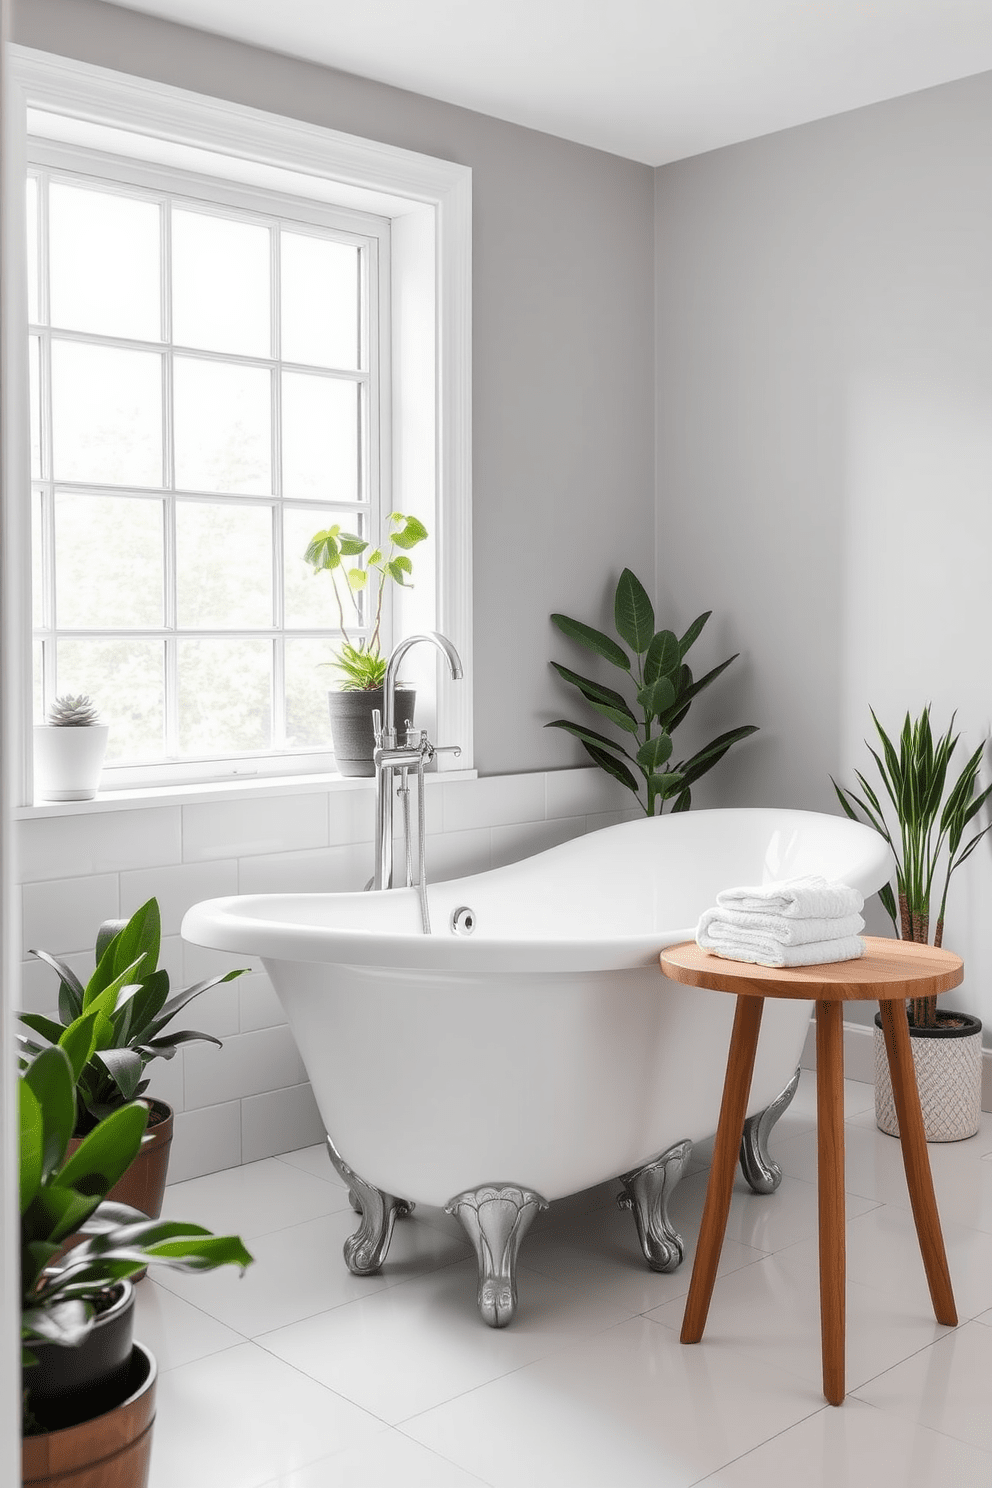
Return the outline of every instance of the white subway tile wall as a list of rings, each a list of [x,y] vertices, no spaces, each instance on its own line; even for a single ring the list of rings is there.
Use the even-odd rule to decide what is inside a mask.
[[[155,806],[73,815],[28,817],[16,823],[24,959],[18,1006],[49,1014],[57,1003],[57,977],[28,953],[34,947],[62,956],[84,979],[92,969],[96,929],[104,919],[128,915],[154,894],[163,916],[162,960],[176,988],[244,964],[249,974],[206,991],[179,1014],[172,1027],[197,1029],[223,1039],[221,1050],[208,1043],[184,1045],[170,1061],[158,1060],[151,1068],[150,1093],[169,1102],[177,1113],[169,1179],[181,1181],[321,1142],[323,1133],[306,1074],[277,998],[259,962],[186,944],[178,934],[184,912],[198,900],[238,893],[361,890],[371,875],[374,796],[371,782],[356,782],[352,789],[318,793],[310,789],[253,799]],[[437,882],[521,859],[570,838],[639,814],[628,793],[594,768],[455,781],[430,780],[427,799],[429,879]]]

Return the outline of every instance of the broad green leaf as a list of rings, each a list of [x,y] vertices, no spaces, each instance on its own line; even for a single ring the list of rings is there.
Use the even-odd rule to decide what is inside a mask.
[[[101,924],[97,934],[95,953],[97,965],[102,958],[108,946],[121,931],[125,929],[128,923],[127,919],[109,919]]]
[[[100,955],[97,967],[87,986],[83,1004],[84,1010],[88,1008],[96,995],[119,977],[125,968],[135,972],[140,966],[141,976],[135,976],[133,980],[141,980],[155,971],[160,950],[161,930],[160,914],[157,902],[153,897],[139,908],[112,938]]]
[[[555,727],[571,733],[587,745],[591,744],[596,747],[614,751],[629,759],[630,757],[619,743],[588,728],[584,725],[576,724],[566,720],[555,720],[546,724],[545,727]]]
[[[116,1009],[118,996],[125,987],[136,984],[140,985],[139,969],[145,958],[142,954],[133,962],[122,970],[109,982],[100,987],[95,987],[93,981],[87,985],[84,1001],[84,1013],[95,1009],[109,1019]]]
[[[108,1047],[95,1053],[95,1058],[106,1070],[120,1094],[123,1101],[128,1102],[134,1098],[138,1084],[143,1072],[143,1062],[139,1054],[132,1049]]]
[[[691,809],[691,788],[685,787],[676,798],[671,809],[673,814]]]
[[[340,546],[337,540],[338,527],[316,533],[310,541],[304,553],[305,561],[311,564],[315,571],[332,570],[340,566]]]
[[[684,689],[680,687],[679,692],[680,701],[684,702],[692,699],[707,687],[730,666],[740,653],[735,654],[711,670],[697,681],[691,682],[689,686]]]
[[[25,1079],[21,1078],[18,1083],[19,1093],[19,1185],[20,1214],[24,1214],[37,1193],[41,1182],[43,1167],[44,1141],[44,1124],[41,1108],[37,1099]]]
[[[339,540],[339,549],[342,556],[357,556],[363,553],[368,547],[368,542],[356,534],[342,533]]]
[[[636,755],[637,762],[648,772],[654,772],[670,758],[673,750],[673,741],[668,733],[660,733],[642,744]]]
[[[561,614],[554,613],[549,617],[562,633],[581,644],[623,670],[630,671],[630,660],[620,646],[603,632]]]
[[[113,1042],[116,1046],[122,1046],[127,1042],[132,1044],[144,1037],[152,1023],[165,1006],[169,992],[169,974],[161,968],[125,997],[124,988],[118,1000],[117,1010],[113,1016],[115,1035]],[[127,1038],[124,1037],[125,1022],[127,1027]]]
[[[24,1082],[34,1094],[41,1112],[43,1124],[42,1179],[46,1179],[59,1165],[66,1151],[76,1121],[76,1107],[72,1069],[69,1056],[58,1047],[44,1050],[29,1066],[24,1077]]]
[[[166,1241],[147,1247],[146,1254],[150,1260],[165,1259],[185,1270],[209,1270],[225,1264],[237,1265],[242,1272],[253,1263],[253,1256],[248,1252],[240,1238],[236,1236],[216,1236],[212,1235],[201,1239],[192,1237],[187,1240]]]
[[[221,1040],[210,1034],[192,1030],[183,1030],[163,1038],[156,1038],[142,1046],[141,1052],[147,1052],[154,1057],[171,1058],[178,1047],[186,1043],[197,1042],[208,1042],[219,1048],[223,1046]]]
[[[144,1032],[145,1038],[151,1038],[157,1035],[179,1011],[197,996],[217,985],[231,981],[238,977],[247,973],[248,968],[235,968],[228,972],[202,980],[176,993],[161,1009],[161,1013],[147,1027]]]
[[[590,699],[590,706],[628,733],[635,735],[638,731],[638,723],[625,704],[622,709],[598,702]]]
[[[64,1049],[70,1061],[74,1084],[78,1082],[95,1049],[97,1012],[90,1012],[76,1020],[64,1031],[58,1041],[60,1046]]]
[[[370,553],[367,562],[370,567],[381,563],[383,555],[381,549],[377,548],[372,552]]]
[[[22,1013],[17,1015],[20,1022],[42,1036],[51,1044],[56,1044],[60,1042],[63,1032],[63,1025],[40,1014]]]
[[[899,924],[896,901],[890,884],[885,884],[878,892],[878,896],[886,912],[889,916],[898,931]]]
[[[637,701],[651,719],[657,718],[671,706],[675,697],[675,690],[669,677],[661,676],[655,682],[638,690]]]
[[[692,784],[711,769],[723,757],[733,744],[757,731],[757,726],[743,726],[720,735],[680,766],[687,784]]]
[[[604,703],[621,710],[628,708],[627,702],[621,693],[574,672],[559,663],[552,661],[551,665],[564,680],[577,688],[588,701]]]
[[[366,570],[358,568],[353,568],[347,572],[347,580],[350,588],[355,592],[360,592],[367,586],[367,574]]]
[[[671,630],[663,630],[654,635],[647,649],[644,664],[644,683],[652,683],[663,677],[670,677],[677,672],[681,659],[678,639]]]
[[[387,569],[394,581],[402,587],[407,587],[405,576],[412,568],[410,560],[403,557],[390,560],[386,565]]]
[[[68,1160],[60,1175],[60,1184],[65,1187],[75,1187],[83,1194],[104,1196],[122,1175],[138,1152],[148,1119],[148,1111],[143,1107],[130,1104],[111,1114],[85,1137],[76,1151]]]
[[[638,655],[643,654],[648,648],[653,637],[655,620],[652,604],[643,586],[630,569],[625,568],[618,582],[615,598],[615,623],[618,634]]]
[[[698,637],[713,612],[707,611],[696,618],[679,641],[680,656],[684,657]]]
[[[99,1202],[99,1195],[85,1195],[74,1189],[53,1181],[40,1188],[23,1219],[23,1227],[37,1238],[52,1243],[59,1243],[79,1230]]]
[[[60,977],[59,1004],[59,1016],[64,1024],[68,1024],[82,1012],[83,986],[69,966],[64,962],[44,951],[32,950],[32,954],[54,969]]]
[[[393,513],[390,519],[405,524],[392,535],[392,542],[402,549],[410,549],[428,537],[428,530],[416,517]]]
[[[673,797],[682,791],[684,783],[684,776],[680,773],[673,771],[651,776],[652,788],[657,796],[664,800]]]
[[[604,749],[583,739],[583,746],[595,764],[622,784],[637,797],[639,788],[636,779],[624,763],[609,753]]]

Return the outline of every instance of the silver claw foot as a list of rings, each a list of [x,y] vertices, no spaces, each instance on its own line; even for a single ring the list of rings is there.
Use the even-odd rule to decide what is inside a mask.
[[[618,1207],[633,1211],[638,1235],[644,1255],[651,1269],[658,1272],[670,1272],[678,1267],[684,1256],[684,1241],[672,1224],[667,1211],[667,1204],[684,1171],[692,1152],[692,1141],[685,1140],[672,1146],[649,1163],[620,1177],[625,1191],[617,1197]]]
[[[771,1130],[792,1101],[798,1085],[801,1071],[798,1067],[790,1082],[777,1098],[761,1112],[745,1121],[740,1150],[740,1165],[747,1183],[755,1193],[766,1194],[774,1192],[780,1184],[783,1176],[780,1166],[770,1157],[768,1142]]]
[[[478,1306],[483,1320],[492,1327],[504,1327],[512,1320],[517,1304],[515,1269],[517,1255],[522,1238],[537,1212],[548,1208],[548,1203],[538,1193],[513,1185],[492,1184],[459,1194],[445,1206],[445,1212],[458,1218],[473,1244],[479,1264]]]
[[[362,1218],[358,1230],[344,1242],[343,1253],[348,1269],[355,1275],[369,1275],[379,1271],[387,1255],[396,1219],[406,1217],[415,1207],[413,1203],[383,1192],[365,1181],[343,1160],[328,1136],[326,1143],[332,1165],[349,1188],[349,1202]]]

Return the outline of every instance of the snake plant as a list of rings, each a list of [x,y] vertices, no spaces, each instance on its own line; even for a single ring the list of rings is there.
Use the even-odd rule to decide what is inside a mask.
[[[961,735],[954,733],[955,714],[945,732],[935,740],[931,728],[929,703],[915,721],[907,711],[896,748],[872,709],[871,713],[882,751],[868,745],[898,827],[891,832],[880,797],[860,771],[855,772],[862,794],[841,786],[830,777],[843,810],[851,820],[863,820],[883,836],[893,852],[896,866],[896,890],[886,884],[878,895],[900,939],[929,944],[931,908],[936,887],[940,889],[933,944],[941,946],[950,880],[991,828],[981,828],[965,842],[965,835],[992,792],[992,786],[975,794],[984,753],[984,743],[970,756],[956,779],[948,786],[948,769]],[[909,1019],[914,1027],[937,1027],[936,997],[909,1000]]]

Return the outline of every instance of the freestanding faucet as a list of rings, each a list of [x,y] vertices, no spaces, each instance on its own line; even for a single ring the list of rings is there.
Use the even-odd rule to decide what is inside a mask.
[[[424,820],[423,775],[424,765],[439,751],[430,743],[425,732],[406,734],[402,743],[397,739],[395,725],[395,692],[399,667],[406,653],[417,643],[427,642],[437,647],[447,660],[452,678],[456,680],[463,676],[463,668],[457,650],[448,638],[436,631],[406,637],[395,646],[389,657],[384,681],[383,716],[380,727],[376,720],[376,747],[374,753],[376,781],[375,866],[373,889],[392,888],[393,866],[393,806],[394,774],[399,770],[405,790],[407,771],[412,768],[418,771],[420,790],[420,884],[425,932],[428,928],[424,876]],[[459,754],[460,746],[446,746]],[[407,820],[408,854],[409,862],[409,824]]]

